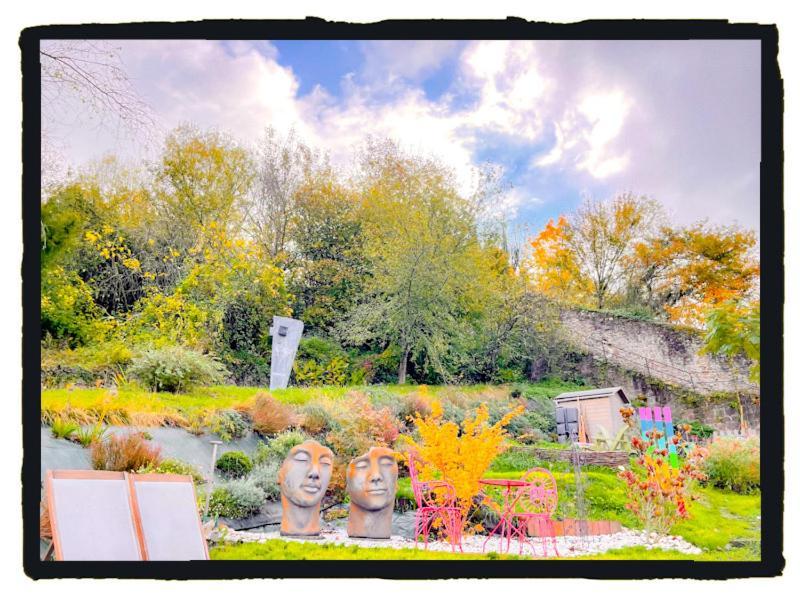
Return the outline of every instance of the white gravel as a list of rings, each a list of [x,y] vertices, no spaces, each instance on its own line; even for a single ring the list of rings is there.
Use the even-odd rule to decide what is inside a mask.
[[[608,550],[636,546],[643,546],[648,549],[658,548],[666,550],[675,550],[688,554],[699,554],[701,550],[677,536],[647,536],[644,532],[622,528],[621,532],[609,535],[578,537],[569,536],[556,538],[558,553],[561,557],[580,556],[602,553]],[[413,540],[398,536],[394,536],[387,540],[374,540],[349,538],[345,530],[336,528],[324,528],[318,538],[303,538],[281,537],[278,532],[260,533],[229,530],[215,530],[212,539],[228,543],[245,542],[264,542],[271,539],[281,539],[306,543],[332,543],[367,547],[404,548],[415,548]],[[492,537],[483,548],[486,537],[466,535],[462,542],[464,553],[480,553],[499,552],[500,541],[498,537]],[[541,538],[530,538],[534,547],[527,543],[522,545],[522,555],[544,557]],[[428,550],[451,551],[451,545],[445,541],[433,541],[428,543]],[[519,543],[512,539],[510,553],[520,554]],[[552,544],[548,539],[547,548],[547,557],[554,557]],[[502,550],[506,552],[506,544],[503,540]],[[422,549],[424,544],[420,543],[417,548]]]

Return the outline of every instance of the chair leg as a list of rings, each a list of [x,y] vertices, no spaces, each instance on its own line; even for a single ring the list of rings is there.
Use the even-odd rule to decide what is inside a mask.
[[[448,511],[449,513],[448,526],[452,549],[454,552],[457,545],[463,554],[463,548],[461,538],[462,527],[461,526],[461,517],[460,513],[453,511]]]
[[[560,557],[557,546],[557,542],[556,540],[554,523],[550,517],[548,517],[548,522],[549,530],[551,541],[553,545],[554,552],[557,557]]]
[[[427,550],[429,533],[429,525],[430,517],[428,516],[423,522],[422,528],[423,544],[424,549]]]
[[[457,538],[459,548],[461,553],[464,552],[462,543],[463,531],[463,523],[462,516],[460,512],[456,513],[454,518],[456,526]]]

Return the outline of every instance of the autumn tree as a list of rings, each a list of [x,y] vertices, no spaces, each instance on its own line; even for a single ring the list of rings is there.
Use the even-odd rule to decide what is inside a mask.
[[[566,226],[564,235],[566,243],[580,272],[590,281],[591,291],[596,307],[601,309],[605,307],[611,294],[618,291],[625,278],[625,258],[637,242],[647,237],[660,215],[659,204],[648,198],[625,193],[609,201],[600,201],[590,198],[585,199]]]
[[[674,280],[671,291],[670,304],[666,309],[671,319],[676,322],[697,323],[702,322],[703,315],[706,311],[732,299],[745,299],[757,292],[756,288],[761,269],[754,255],[756,240],[754,232],[742,230],[735,227],[709,227],[704,224],[698,224],[677,233],[677,240],[679,260],[674,262]]]
[[[245,150],[223,135],[216,132],[203,132],[189,126],[182,126],[174,131],[167,137],[163,154],[155,174],[155,201],[164,235],[171,238],[176,249],[183,252],[202,241],[202,231],[213,223],[224,226],[228,231],[236,231],[241,224],[244,202],[252,181],[252,164]]]
[[[530,254],[524,262],[524,268],[529,273],[531,285],[535,291],[555,300],[577,304],[583,304],[589,296],[591,289],[590,279],[580,270],[569,237],[570,231],[567,219],[562,214],[555,223],[552,218],[538,235],[530,241]]]
[[[759,275],[759,265],[754,253],[756,238],[755,233],[733,227],[711,227],[702,222],[685,228],[664,226],[655,234],[637,244],[628,259],[629,272],[632,276],[631,285],[644,291],[640,294],[652,309],[664,312],[672,322],[701,327],[708,311],[730,300],[751,298],[755,294]]]

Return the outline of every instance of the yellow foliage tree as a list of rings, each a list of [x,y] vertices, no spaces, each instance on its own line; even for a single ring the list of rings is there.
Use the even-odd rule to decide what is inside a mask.
[[[480,405],[473,418],[466,418],[461,425],[443,420],[443,408],[439,400],[432,400],[430,415],[423,417],[418,414],[414,419],[420,439],[419,443],[407,436],[401,436],[419,455],[423,463],[419,477],[425,480],[446,480],[453,485],[462,514],[465,518],[475,497],[482,490],[479,480],[497,456],[505,449],[507,438],[505,427],[514,418],[525,410],[521,404],[490,426],[489,411],[485,404]]]

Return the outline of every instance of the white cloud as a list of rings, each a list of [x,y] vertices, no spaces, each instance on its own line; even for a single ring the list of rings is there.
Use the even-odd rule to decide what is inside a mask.
[[[458,51],[461,42],[451,40],[373,40],[360,43],[365,59],[364,74],[367,79],[373,82],[386,80],[393,81],[398,77],[414,80],[435,70]]]
[[[479,100],[477,106],[467,118],[474,127],[484,128],[515,136],[520,136],[530,141],[536,140],[542,133],[541,100],[551,88],[552,82],[543,76],[539,68],[534,42],[479,41],[469,44],[460,59],[465,85],[477,87]]]
[[[599,184],[648,193],[681,207],[687,216],[710,214],[698,200],[700,190],[731,186],[732,173],[752,174],[735,192],[730,211],[757,223],[757,192],[758,188],[757,51],[742,47],[720,63],[723,52],[709,53],[707,45],[679,44],[624,52],[620,43],[499,41],[452,42],[365,42],[367,63],[358,74],[345,76],[339,97],[318,86],[300,98],[298,79],[292,69],[278,63],[276,49],[267,42],[220,42],[195,40],[117,41],[134,84],[157,112],[166,130],[186,121],[225,130],[245,142],[255,140],[267,124],[284,131],[293,128],[310,143],[328,152],[343,165],[367,135],[390,136],[409,149],[438,156],[454,170],[464,191],[471,186],[477,155],[487,156],[488,141],[506,141],[507,155],[516,161],[524,148],[539,147],[552,135],[552,144],[527,160],[528,170],[517,179],[562,172],[572,189],[591,189]],[[122,155],[141,152],[137,145],[120,143],[117,135],[85,129],[60,130],[71,147],[67,153],[81,163],[110,152]],[[427,97],[418,82],[450,59],[457,58],[454,85],[436,101]],[[529,190],[519,186],[504,200],[511,211],[530,205],[532,196],[550,197],[552,192],[536,188]],[[717,57],[711,70],[694,67],[712,54]],[[673,68],[654,71],[654,66],[667,61]]]

